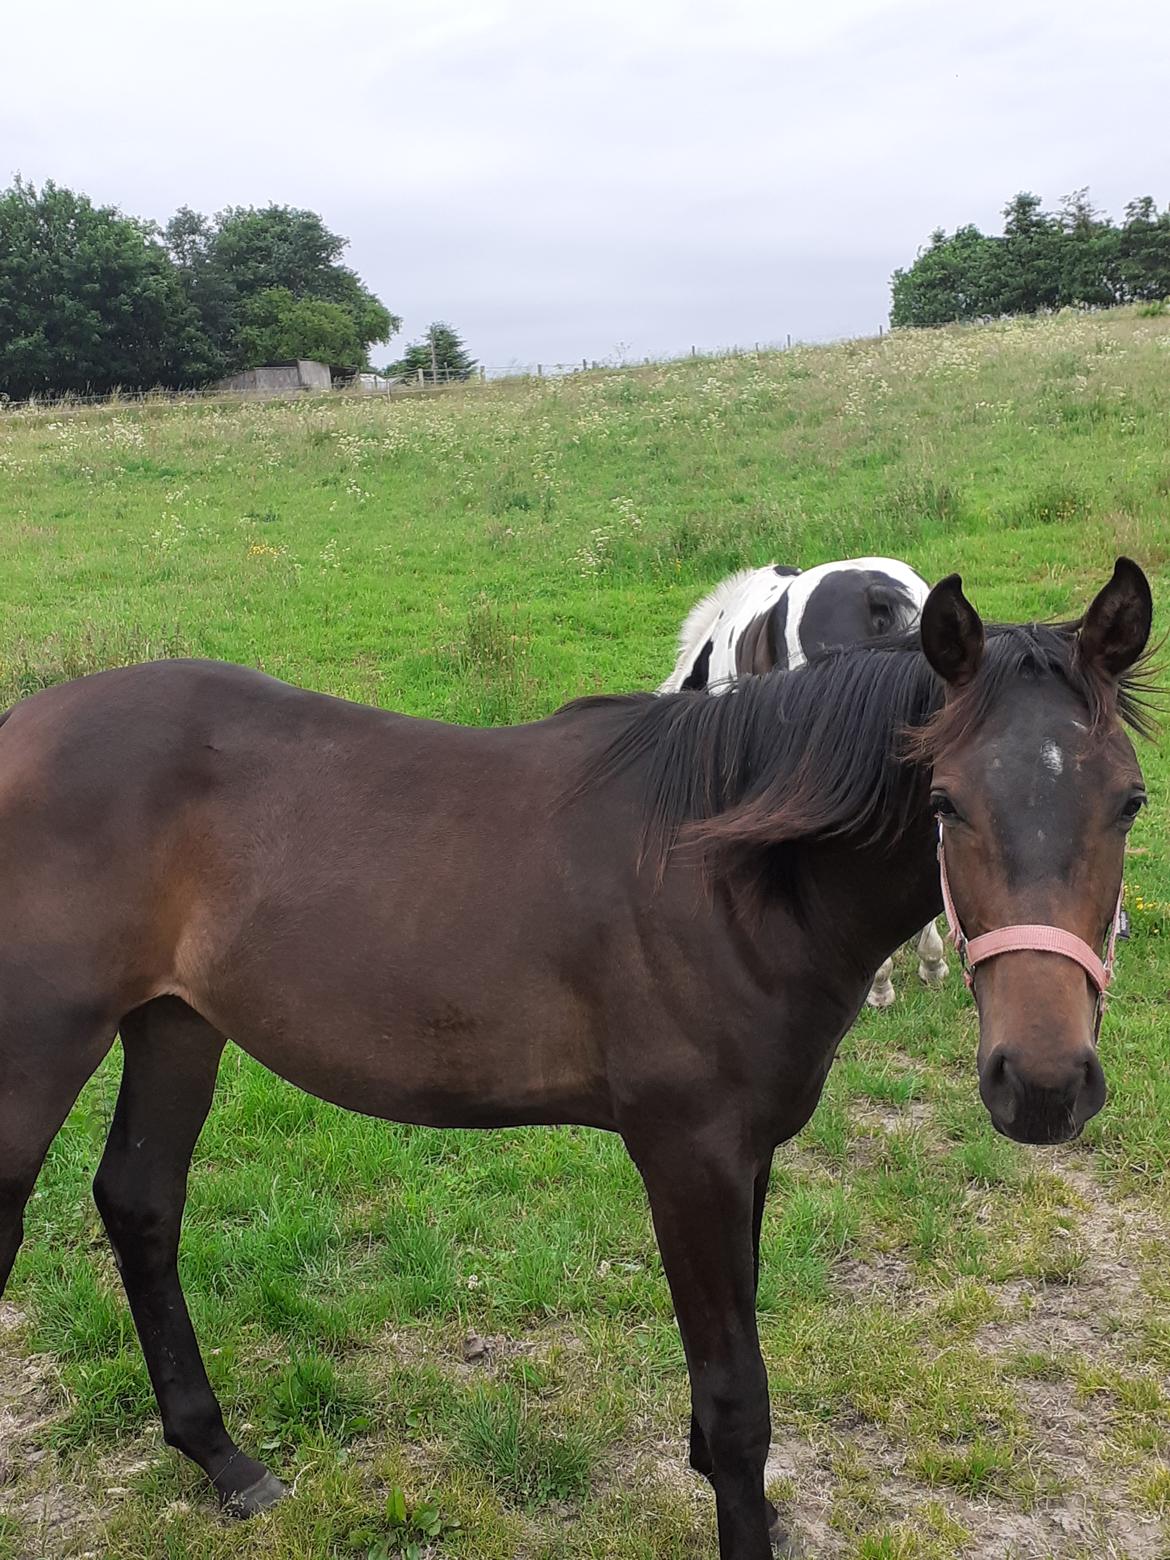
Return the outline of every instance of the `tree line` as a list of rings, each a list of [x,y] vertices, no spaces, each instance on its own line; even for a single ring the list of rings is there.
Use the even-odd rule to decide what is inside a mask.
[[[350,372],[368,367],[370,344],[389,340],[401,322],[341,260],[348,241],[329,231],[316,213],[280,205],[228,208],[211,218],[183,206],[163,228],[93,203],[85,196],[48,182],[39,189],[18,177],[0,196],[0,393],[10,397],[199,385],[260,364],[310,357]],[[445,359],[458,339],[445,326],[436,343]],[[430,339],[412,353],[432,362]],[[451,366],[463,368],[469,361],[454,354]]]
[[[1091,206],[1086,188],[1064,197],[1057,212],[1044,211],[1039,197],[1026,191],[1015,196],[1004,209],[1003,235],[985,235],[972,224],[950,233],[937,229],[911,266],[893,272],[891,324],[923,326],[1076,306],[1102,307],[1133,302],[1156,303],[1170,296],[1170,207],[1160,212],[1151,196],[1140,197],[1127,204],[1123,223],[1117,224]]]

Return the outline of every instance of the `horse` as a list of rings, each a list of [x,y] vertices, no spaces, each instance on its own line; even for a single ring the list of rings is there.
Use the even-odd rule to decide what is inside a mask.
[[[928,583],[907,563],[890,558],[867,557],[826,563],[806,571],[779,565],[739,571],[723,580],[690,613],[681,628],[676,666],[658,691],[703,690],[713,694],[725,692],[739,676],[796,667],[821,650],[874,639],[914,628],[929,591]],[[918,978],[929,987],[941,987],[949,972],[937,926],[933,919],[918,933]],[[869,1006],[882,1010],[895,1002],[892,956],[880,965],[866,1000]]]
[[[692,1383],[690,1461],[714,1486],[720,1560],[767,1560],[779,1523],[762,1487],[771,1420],[755,1312],[760,1227],[773,1153],[812,1116],[835,1052],[888,951],[940,910],[939,820],[952,905],[976,965],[979,1091],[996,1128],[1023,1143],[1066,1142],[1102,1107],[1107,1087],[1095,1047],[1099,977],[1090,969],[1118,899],[1126,833],[1145,797],[1126,724],[1152,729],[1143,658],[1153,607],[1144,573],[1122,558],[1078,625],[986,628],[952,575],[929,593],[918,633],[820,656],[796,672],[745,679],[725,698],[643,694],[592,697],[518,728],[469,729],[367,708],[217,662],[170,661],[111,670],[37,692],[6,714],[0,738],[0,1291],[22,1240],[22,1213],[48,1147],[80,1090],[121,1032],[123,1078],[94,1190],[139,1334],[168,1442],[203,1468],[227,1513],[251,1516],[282,1497],[282,1481],[229,1436],[189,1318],[175,1263],[192,1150],[211,1103],[225,1037],[302,1090],[374,1117],[448,1128],[575,1122],[619,1133],[643,1179]]]
[[[782,564],[741,570],[723,580],[691,610],[680,632],[676,666],[658,691],[672,692],[690,689],[720,692],[741,675],[794,668],[819,651],[913,629],[929,592],[929,584],[906,563],[890,558],[864,557],[820,564],[806,571]]]

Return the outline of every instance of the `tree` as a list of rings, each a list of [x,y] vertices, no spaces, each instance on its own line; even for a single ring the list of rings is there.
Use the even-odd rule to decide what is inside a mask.
[[[891,320],[894,325],[937,325],[996,313],[998,246],[1002,241],[985,237],[971,225],[949,237],[938,229],[912,268],[894,272]]]
[[[215,225],[206,217],[185,206],[177,211],[163,230],[163,241],[176,268],[188,299],[198,315],[214,359],[214,372],[221,375],[228,367],[228,345],[233,334],[234,312],[238,303],[237,293],[229,275],[211,259],[215,236]]]
[[[286,288],[271,288],[254,296],[244,306],[238,340],[241,353],[246,360],[256,364],[280,362],[301,358],[316,359],[330,365],[354,370],[361,366],[365,357],[364,344],[360,342],[354,317],[338,304],[312,298],[295,298]]]
[[[214,369],[214,354],[175,268],[153,227],[49,182],[39,190],[17,177],[12,187],[0,195],[0,391],[16,399],[35,394],[105,392],[118,387],[133,389],[198,382]]]
[[[315,212],[272,204],[264,208],[228,208],[211,220],[185,207],[175,214],[165,231],[166,242],[207,333],[229,369],[249,368],[271,359],[257,353],[289,327],[290,304],[258,301],[268,294],[280,291],[300,305],[315,302],[345,312],[354,338],[343,354],[328,361],[355,369],[366,365],[369,346],[392,336],[402,325],[340,260],[348,241],[329,231]],[[339,328],[336,316],[301,310],[298,330],[333,340]],[[273,324],[277,314],[285,323],[278,328]]]
[[[213,220],[183,206],[162,231],[48,182],[40,191],[19,179],[0,196],[0,392],[15,396],[201,383],[226,371],[276,359],[310,355],[351,370],[366,366],[370,343],[388,338],[401,324],[340,260],[347,242],[327,229],[315,213],[280,206],[225,211]]]
[[[1005,223],[996,313],[1008,314],[1036,312],[1041,309],[1059,307],[1064,300],[1061,293],[1061,229],[1057,219],[1041,210],[1040,197],[1023,191],[1014,197],[1004,209]]]
[[[1153,301],[1170,297],[1170,207],[1164,212],[1159,213],[1152,198],[1147,196],[1130,202],[1126,209],[1126,220],[1118,235],[1118,268],[1120,280],[1126,296],[1143,301]]]
[[[1060,292],[1064,300],[1095,307],[1110,306],[1122,300],[1124,292],[1119,273],[1119,231],[1111,222],[1094,208],[1088,198],[1088,188],[1083,188],[1063,197],[1058,221],[1063,234],[1060,246]]]
[[[476,366],[476,360],[470,357],[459,335],[446,323],[438,321],[432,324],[423,340],[407,347],[402,358],[386,368],[385,373],[391,377],[416,377],[421,369],[426,382],[444,382],[469,379]]]
[[[1039,196],[1024,191],[1005,206],[1003,237],[987,237],[970,225],[950,235],[937,229],[912,266],[893,272],[891,322],[895,325],[937,325],[954,320],[1027,313],[1069,306],[1097,306],[1170,297],[1170,209],[1160,214],[1150,196],[1129,203],[1121,228],[1093,207],[1085,188],[1064,196],[1058,214],[1043,212]]]

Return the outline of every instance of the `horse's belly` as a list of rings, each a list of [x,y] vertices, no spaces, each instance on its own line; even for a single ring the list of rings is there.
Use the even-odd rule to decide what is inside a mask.
[[[254,1021],[248,1012],[206,1011],[210,1004],[202,1003],[206,1016],[259,1062],[294,1085],[346,1109],[386,1119],[433,1126],[474,1127],[564,1123],[612,1126],[608,1089],[589,1047],[570,1023],[500,1023],[459,1013],[449,1004],[423,1016],[387,1007],[383,1022],[357,1014],[305,1013],[302,1021],[289,1012],[259,1014]]]

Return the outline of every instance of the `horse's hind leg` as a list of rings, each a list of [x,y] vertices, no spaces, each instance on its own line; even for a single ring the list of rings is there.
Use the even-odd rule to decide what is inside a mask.
[[[124,1059],[122,1086],[94,1191],[119,1267],[159,1405],[166,1440],[204,1469],[225,1508],[234,1515],[249,1516],[274,1504],[285,1488],[262,1464],[244,1455],[227,1434],[219,1405],[208,1380],[180,1284],[177,1253],[191,1155],[210,1106],[224,1037],[178,999],[161,997],[130,1014],[121,1025]]]
[[[115,1029],[92,1013],[51,1011],[41,995],[37,1004],[16,1002],[0,991],[0,1292],[2,1296],[23,1237],[23,1212],[48,1148],[81,1090],[112,1044]]]
[[[891,956],[879,967],[866,1000],[868,1005],[879,1010],[891,1006],[895,1000],[895,992],[892,981],[893,960]]]
[[[937,928],[936,922],[932,919],[922,930],[917,945],[919,960],[918,974],[921,981],[931,987],[939,987],[944,983],[949,973],[944,954],[944,945]]]

